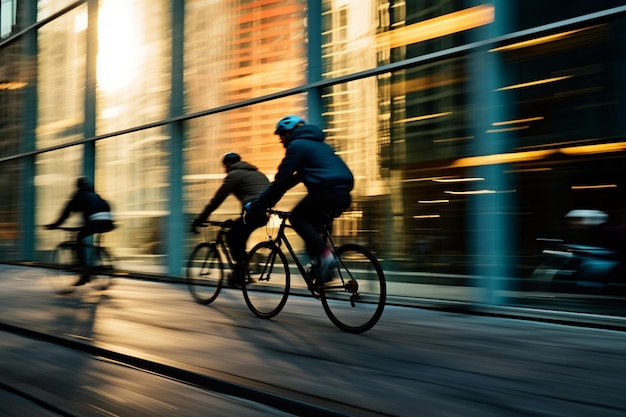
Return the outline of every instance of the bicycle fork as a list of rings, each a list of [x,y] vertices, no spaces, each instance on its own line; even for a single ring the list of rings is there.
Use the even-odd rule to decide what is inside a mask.
[[[274,266],[277,253],[276,251],[272,251],[268,260],[263,267],[263,269],[258,279],[260,281],[270,281]]]

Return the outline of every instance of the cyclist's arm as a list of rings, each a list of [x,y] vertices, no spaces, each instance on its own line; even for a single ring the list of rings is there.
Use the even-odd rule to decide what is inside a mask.
[[[48,228],[52,229],[57,227],[61,225],[70,215],[72,211],[76,211],[76,207],[78,198],[78,194],[74,194],[70,200],[66,204],[64,208],[56,221],[48,225]]]
[[[227,175],[224,180],[224,181],[220,187],[195,221],[199,223],[207,220],[212,212],[216,210],[224,201],[231,193],[233,193],[237,185],[237,181],[233,180],[232,176]]]

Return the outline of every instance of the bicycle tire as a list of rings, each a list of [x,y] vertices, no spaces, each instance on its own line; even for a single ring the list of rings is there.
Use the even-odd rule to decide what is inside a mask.
[[[192,252],[187,263],[186,274],[186,281],[190,294],[195,301],[200,304],[210,304],[217,298],[223,285],[224,271],[221,255],[215,243],[208,243],[204,242],[197,245]]]
[[[52,267],[50,271],[49,280],[52,288],[55,293],[62,294],[70,292],[74,289],[73,285],[78,282],[80,277],[70,269],[74,268],[77,264],[75,253],[76,242],[66,241],[57,245],[51,253],[50,263]]]
[[[277,315],[284,307],[288,297],[290,286],[290,273],[286,257],[280,248],[273,241],[259,242],[249,252],[246,258],[245,265],[246,276],[242,288],[244,299],[249,309],[258,317],[268,319]]]
[[[325,312],[333,324],[343,331],[351,333],[362,333],[372,328],[378,321],[382,315],[386,300],[386,283],[383,270],[378,260],[368,249],[356,244],[347,244],[338,248],[336,254],[339,264],[335,273],[337,279],[328,282],[324,288],[320,290],[320,297]]]
[[[114,265],[113,257],[109,253],[107,249],[99,246],[95,247],[92,246],[87,249],[92,250],[95,255],[91,261],[90,274],[90,285],[97,290],[106,290],[111,284]]]

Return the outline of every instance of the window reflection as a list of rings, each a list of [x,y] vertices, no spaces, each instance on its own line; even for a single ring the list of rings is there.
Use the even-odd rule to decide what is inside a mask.
[[[518,278],[527,276],[539,248],[537,237],[564,235],[563,214],[574,208],[605,210],[617,222],[626,223],[623,174],[625,145],[623,64],[624,20],[618,17],[503,42],[461,55],[448,56],[425,64],[310,91],[321,97],[321,120],[329,142],[356,174],[352,208],[335,224],[338,241],[356,241],[370,247],[383,261],[387,269],[406,281],[416,281],[418,273],[465,274],[477,262],[470,237],[477,234],[471,216],[506,215],[513,227],[502,232],[516,244],[512,256]],[[306,1],[294,0],[258,2],[232,0],[208,2],[185,2],[184,87],[185,113],[217,111],[184,122],[184,215],[197,214],[221,182],[224,173],[218,159],[233,150],[271,177],[285,152],[272,133],[277,119],[289,113],[308,116],[306,93],[234,109],[227,106],[307,84],[307,65],[319,65],[323,79],[330,79],[466,44],[477,30],[491,27],[496,11],[489,2],[469,8],[456,1],[407,2],[340,0],[323,0],[321,17],[322,57],[307,57]],[[167,255],[162,235],[169,218],[170,129],[167,124],[130,133],[124,130],[168,119],[171,95],[171,1],[104,0],[99,2],[96,125],[96,134],[123,133],[97,141],[95,163],[97,189],[111,201],[122,225],[110,236],[125,261],[158,269]],[[51,148],[36,157],[37,223],[43,223],[62,203],[76,176],[83,172],[84,146],[52,149],[85,138],[86,93],[87,7],[83,3],[37,29],[38,59],[25,58],[21,39],[0,49],[0,155],[17,155],[32,137],[37,149]],[[510,32],[578,14],[615,6],[614,0],[592,2],[576,2],[576,8],[566,8],[550,0],[544,6],[550,13],[536,14],[536,2],[506,2],[515,18],[505,30]],[[2,207],[13,228],[0,227],[3,245],[18,231],[19,163],[3,163],[2,195],[9,204]],[[6,37],[18,22],[17,1],[1,0],[0,37]],[[488,86],[470,72],[473,58],[491,62],[498,82]],[[39,21],[74,2],[46,0],[39,2]],[[25,102],[36,106],[36,131],[24,133],[31,123],[21,110]],[[497,210],[476,205],[506,194],[512,203]],[[483,116],[476,101],[476,91],[499,110]],[[215,216],[229,217],[238,213],[235,201],[223,205]],[[280,205],[289,210],[304,190],[296,187]],[[41,251],[51,244],[47,236],[37,234]],[[476,143],[494,145],[497,150],[477,151]],[[36,89],[36,101],[26,96],[28,88]]]

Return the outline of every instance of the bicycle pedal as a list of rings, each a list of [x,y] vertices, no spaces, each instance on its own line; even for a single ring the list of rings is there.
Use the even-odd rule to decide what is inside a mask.
[[[357,280],[351,279],[347,281],[346,281],[344,285],[344,289],[345,288],[347,292],[354,293],[358,293],[359,288]]]

